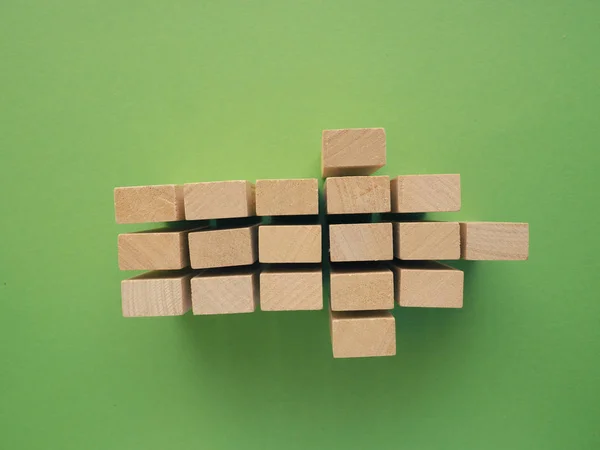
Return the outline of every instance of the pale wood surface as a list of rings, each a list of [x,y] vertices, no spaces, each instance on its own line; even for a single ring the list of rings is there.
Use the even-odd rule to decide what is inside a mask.
[[[170,222],[184,219],[183,187],[179,185],[169,184],[167,185],[158,185],[123,187],[118,187],[114,189],[114,196],[115,214],[116,222],[120,224],[141,223]]]
[[[390,194],[390,180],[388,176],[355,176],[351,177],[331,177],[326,179],[325,184],[325,193],[327,209],[327,214],[347,214],[370,213],[385,213],[391,211]]]
[[[448,212],[459,211],[461,207],[461,195],[460,174],[440,174],[438,175],[410,175],[398,176],[391,181],[391,192],[392,212],[403,213],[438,212]]]
[[[466,260],[527,260],[529,255],[529,224],[525,223],[476,222],[460,223],[461,231],[462,253],[462,258]]]
[[[256,180],[256,214],[260,216],[312,215],[317,215],[319,208],[318,179],[283,179],[261,180]]]
[[[386,311],[340,312],[330,311],[330,325],[333,353],[334,358],[374,357],[379,356],[394,356],[396,352],[396,340],[395,319],[391,313]]]
[[[460,240],[460,226],[458,222],[399,222],[394,224],[394,249],[395,257],[404,260],[455,260],[460,259],[461,255]]]
[[[259,261],[262,263],[320,263],[322,260],[322,248],[321,225],[261,225],[259,228]]]
[[[330,258],[332,262],[369,261],[380,261],[393,259],[393,235],[391,223],[360,223],[358,224],[333,224],[329,226],[330,236]]]
[[[250,265],[257,261],[257,234],[258,225],[251,226],[225,229],[205,230],[197,232],[192,232],[188,234],[190,260],[192,268],[198,269],[226,267],[246,265]]]
[[[207,270],[191,279],[191,290],[193,314],[203,315],[246,313],[254,312],[258,303],[258,268],[254,266],[240,268]]]
[[[186,220],[197,220],[231,218],[247,217],[255,215],[255,198],[254,185],[247,181],[223,181],[219,182],[211,182],[189,183],[184,185],[184,194],[185,214]]]
[[[323,177],[339,176],[369,175],[386,165],[386,137],[384,128],[362,128],[355,129],[324,130],[322,134],[322,152],[321,165]]]
[[[330,280],[330,304],[333,311],[385,310],[394,308],[394,280],[392,271],[386,267],[346,267],[332,266]]]
[[[286,311],[309,310],[323,310],[323,284],[321,268],[303,268],[291,267],[289,268],[268,268],[263,270],[260,275],[260,308],[264,311]]]
[[[173,316],[183,315],[191,309],[190,280],[194,273],[189,271],[177,272],[165,272],[158,271],[147,273],[121,281],[122,309],[123,317],[140,317]]]

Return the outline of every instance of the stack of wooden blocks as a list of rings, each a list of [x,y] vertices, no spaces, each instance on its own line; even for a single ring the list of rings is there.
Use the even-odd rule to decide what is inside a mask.
[[[400,307],[462,308],[464,272],[435,260],[524,260],[528,258],[529,228],[527,223],[455,222],[410,221],[406,214],[459,211],[461,206],[460,175],[404,175],[393,178],[371,175],[386,164],[386,137],[383,128],[363,129],[324,130],[322,137],[322,171],[326,209],[326,222],[320,221],[318,179],[257,180],[255,185],[247,181],[231,181],[115,188],[116,219],[118,223],[176,222],[175,226],[156,230],[118,235],[119,265],[122,270],[145,270],[149,272],[122,282],[122,308],[125,317],[182,315],[191,309],[197,315],[254,312],[258,306],[265,311],[323,310],[323,263],[330,263],[330,324],[333,355],[337,358],[396,355],[396,324],[391,311],[397,303]],[[329,258],[322,258],[323,239],[329,249]],[[389,221],[378,220],[382,213]]]

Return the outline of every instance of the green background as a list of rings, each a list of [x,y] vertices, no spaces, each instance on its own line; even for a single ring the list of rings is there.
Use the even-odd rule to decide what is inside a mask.
[[[144,1],[3,1],[0,5],[0,179],[2,195],[0,262],[0,448],[11,449],[94,449],[237,448],[600,449],[600,340],[598,171],[600,164],[600,1],[308,1],[304,2]],[[116,234],[141,227],[115,225],[111,191],[115,186],[220,180],[319,176],[320,130],[330,128],[385,126],[389,163],[381,174],[462,173],[463,210],[443,219],[525,221],[531,223],[531,256],[528,262],[486,262],[460,265],[466,270],[465,308],[456,311],[397,309],[397,357],[350,360],[332,359],[325,311],[137,320],[121,318],[119,281],[128,275],[117,270]]]

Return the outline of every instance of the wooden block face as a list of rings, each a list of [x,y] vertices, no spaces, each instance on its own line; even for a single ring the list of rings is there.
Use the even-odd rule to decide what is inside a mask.
[[[138,186],[132,187],[118,187],[114,189],[115,218],[118,224],[141,223],[169,222],[183,220],[184,218],[183,190],[182,186],[170,184],[168,185]]]
[[[386,165],[386,137],[384,128],[363,128],[355,129],[324,130],[322,134],[322,177],[339,176],[369,175]]]
[[[261,225],[259,228],[259,261],[262,263],[320,263],[322,259],[322,248],[321,225]]]
[[[393,260],[393,252],[392,223],[360,223],[358,224],[342,224],[330,225],[330,258],[332,262],[371,261]]]
[[[187,231],[169,231],[163,228],[161,231],[151,232],[142,232],[122,234],[118,235],[118,251],[119,269],[124,270],[176,270],[190,266],[188,247]]]
[[[397,265],[393,267],[396,278],[396,301],[403,307],[457,308],[462,308],[463,300],[464,272],[437,262],[429,262],[412,265]]]
[[[392,212],[402,213],[447,212],[459,211],[461,207],[461,198],[460,175],[456,174],[444,174],[442,175],[413,175],[399,176],[391,181],[391,190]]]
[[[263,270],[260,275],[260,302],[261,310],[266,311],[286,311],[309,310],[319,310],[323,309],[322,270],[320,267],[315,269],[309,268],[269,269]]]
[[[354,177],[330,177],[325,182],[325,187],[327,210],[327,214],[347,214],[370,213],[383,213],[391,211],[390,194],[390,181],[388,176],[356,176]]]
[[[392,271],[388,268],[358,268],[332,267],[330,279],[330,302],[332,311],[361,311],[394,309],[394,281]]]
[[[277,180],[256,180],[256,214],[260,216],[314,215],[318,214],[319,206],[318,183],[317,179],[281,179]]]
[[[339,312],[331,311],[330,316],[330,323],[333,353],[334,358],[374,357],[379,356],[394,356],[396,352],[396,340],[395,319],[389,311]]]
[[[258,273],[256,268],[236,268],[235,270],[227,269],[215,270],[208,270],[191,279],[191,289],[193,314],[198,315],[229,314],[240,313],[250,313],[255,311],[258,301]]]
[[[434,260],[438,259],[447,260],[455,260],[460,259],[460,226],[458,222],[406,222],[402,223],[394,223],[394,249],[395,257],[404,260]]]
[[[162,272],[158,271],[148,273],[122,281],[121,286],[123,317],[141,317],[174,316],[182,315],[191,309],[190,286],[190,279],[194,273],[186,272]]]
[[[469,222],[460,224],[461,230],[462,254],[462,258],[466,260],[527,260],[529,255],[529,224],[525,223],[505,223],[483,222]]]
[[[201,269],[250,265],[257,261],[257,231],[258,225],[251,225],[253,226],[226,229],[208,230],[188,233],[190,260],[192,268]]]
[[[255,215],[255,200],[254,185],[247,181],[223,181],[221,182],[212,182],[190,183],[184,185],[185,218],[188,220],[195,220],[214,219],[247,217]]]

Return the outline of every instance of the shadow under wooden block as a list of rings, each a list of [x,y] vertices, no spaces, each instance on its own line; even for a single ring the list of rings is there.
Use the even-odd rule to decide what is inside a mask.
[[[278,216],[301,215],[318,215],[319,211],[319,200],[318,179],[283,179],[261,180],[256,180],[256,214],[260,216]]]
[[[360,223],[358,224],[333,224],[329,226],[330,240],[330,258],[332,262],[375,261],[393,260],[393,235],[391,223]]]
[[[192,268],[199,269],[252,265],[257,261],[257,235],[258,225],[251,226],[225,229],[211,229],[192,232],[188,234],[190,260]]]
[[[330,304],[333,311],[389,310],[394,308],[394,279],[392,271],[385,265],[378,265],[371,266],[363,264],[354,264],[342,265],[338,264],[331,267],[330,282]]]
[[[262,263],[320,263],[322,258],[321,225],[261,225],[259,228],[259,261]]]
[[[458,222],[397,222],[393,224],[394,228],[394,257],[404,260],[456,260],[460,259],[461,252],[460,241],[460,226]]]
[[[354,176],[352,177],[330,177],[325,180],[324,191],[326,200],[327,214],[354,214],[377,213],[387,213],[391,211],[390,194],[390,180],[388,176]]]
[[[377,311],[343,312],[330,311],[330,328],[334,358],[344,358],[390,356],[394,356],[396,352],[396,338],[395,319],[389,311]]]
[[[118,224],[144,223],[169,222],[178,221],[185,219],[183,196],[183,187],[179,185],[170,184],[166,185],[158,185],[123,187],[118,187],[114,189],[115,218]]]
[[[476,222],[460,223],[461,236],[462,258],[466,260],[527,260],[529,256],[529,224],[525,223]]]
[[[260,277],[260,306],[262,311],[287,311],[310,310],[323,310],[323,283],[322,268],[318,266],[299,266],[272,266],[262,270]]]
[[[369,175],[386,165],[386,137],[384,128],[361,128],[354,129],[323,130],[322,137],[321,168],[323,177]]]
[[[391,181],[391,200],[392,212],[398,213],[454,212],[460,211],[461,205],[461,195],[460,174],[441,174],[439,175],[410,175],[398,176]]]
[[[255,215],[255,200],[254,185],[248,181],[231,181],[188,183],[184,185],[184,193],[185,219],[190,220],[217,219],[247,217]]]

